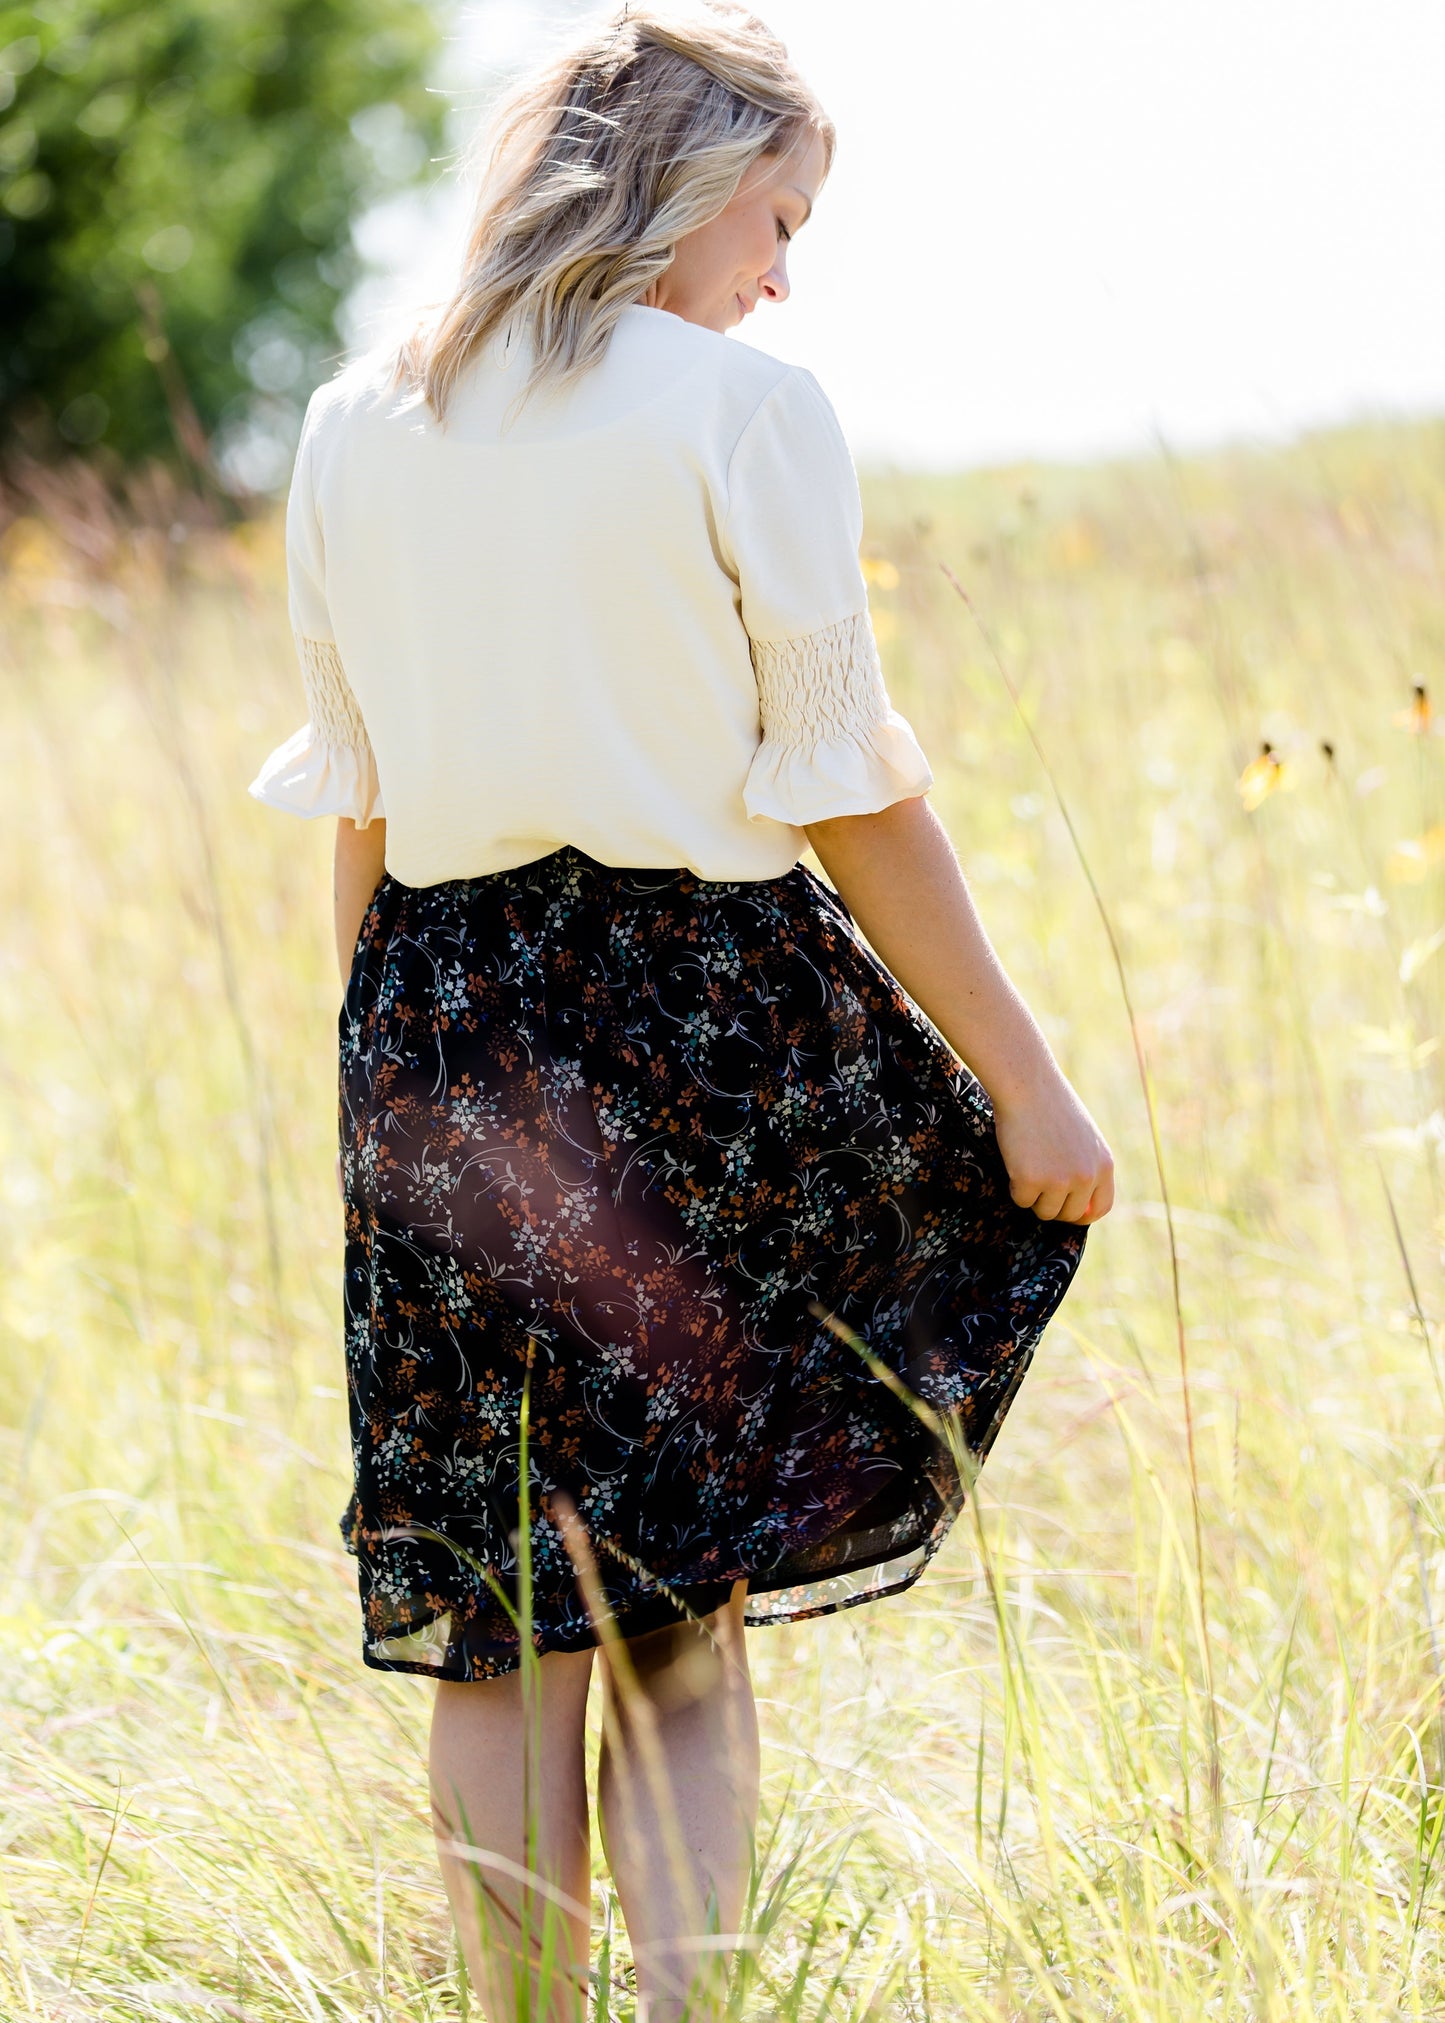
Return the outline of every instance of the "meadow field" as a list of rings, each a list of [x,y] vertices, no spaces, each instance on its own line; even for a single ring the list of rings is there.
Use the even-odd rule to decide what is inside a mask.
[[[975,1505],[922,1583],[892,1603],[752,1634],[766,1746],[754,1948],[738,1958],[733,2014],[752,2023],[1044,2023],[1421,2018],[1445,2016],[1441,1923],[1445,1814],[1445,1202],[1445,739],[1445,425],[1381,426],[1204,457],[868,481],[868,574],[891,688],[936,762],[937,796],[994,938],[1117,1150],[1121,1191],[994,1450]],[[352,1571],[336,1530],[349,1468],[340,1344],[328,832],[256,806],[244,791],[261,758],[304,714],[286,617],[279,516],[224,532],[148,493],[148,525],[126,528],[79,485],[52,483],[0,525],[4,864],[0,1437],[6,1775],[0,1795],[0,2017],[422,2023],[469,2013],[433,1857],[422,1775],[429,1685],[362,1669]],[[598,1867],[596,2017],[631,2018],[626,1943]]]

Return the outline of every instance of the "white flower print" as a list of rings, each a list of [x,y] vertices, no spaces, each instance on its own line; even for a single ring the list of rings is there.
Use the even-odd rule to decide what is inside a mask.
[[[458,1018],[467,1010],[469,1005],[469,993],[467,979],[459,963],[453,962],[437,979],[434,998],[438,1018]]]
[[[605,1340],[596,1345],[596,1359],[599,1365],[613,1376],[636,1376],[636,1369],[630,1348],[625,1342]]]
[[[649,1424],[674,1419],[683,1409],[682,1389],[679,1380],[675,1379],[659,1383],[647,1399],[646,1416]]]
[[[510,870],[413,889],[384,875],[359,940],[338,1037],[345,1215],[344,1346],[354,1483],[340,1532],[359,1562],[367,1663],[460,1680],[515,1669],[518,1526],[530,1512],[533,1629],[539,1650],[578,1648],[593,1632],[557,1520],[564,1495],[580,1511],[618,1623],[677,1588],[710,1594],[742,1570],[768,1576],[753,1620],[793,1620],[907,1586],[955,1522],[963,1490],[946,1452],[925,1450],[889,1388],[817,1312],[844,1316],[872,1356],[953,1415],[980,1460],[1081,1254],[1083,1232],[1040,1223],[1011,1204],[987,1099],[860,941],[837,898],[800,864],[779,878],[721,883],[683,871],[610,867],[566,847]],[[904,1571],[878,1572],[878,1525],[855,1523],[883,1477],[894,1482],[889,1521]],[[389,1635],[398,1623],[426,1632],[422,1642]]]

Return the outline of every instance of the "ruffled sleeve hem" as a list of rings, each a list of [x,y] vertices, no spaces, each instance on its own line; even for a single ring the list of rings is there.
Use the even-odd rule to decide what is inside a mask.
[[[744,786],[744,804],[750,819],[769,819],[799,827],[840,816],[876,813],[902,800],[926,795],[933,783],[933,774],[909,722],[892,708],[868,726],[807,748],[780,737],[766,736],[755,755]]]
[[[361,829],[385,817],[374,757],[369,745],[361,747],[326,740],[310,721],[268,756],[248,790],[253,799],[305,818],[333,816],[350,818]]]
[[[805,635],[750,642],[758,689],[762,738],[744,783],[744,804],[750,819],[770,819],[799,827],[840,816],[875,813],[900,801],[926,794],[934,782],[930,767],[908,721],[891,705],[881,671],[867,609]]]

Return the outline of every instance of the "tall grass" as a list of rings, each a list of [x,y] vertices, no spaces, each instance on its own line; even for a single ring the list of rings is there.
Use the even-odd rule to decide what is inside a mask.
[[[871,484],[868,560],[891,686],[936,759],[937,796],[1000,948],[1119,1153],[1121,1189],[945,1555],[907,1597],[751,1638],[766,1730],[755,1949],[738,1956],[736,2014],[754,2019],[1354,2019],[1440,2015],[1445,1504],[1442,1500],[1442,1000],[1445,996],[1445,752],[1428,700],[1445,694],[1445,429],[1425,426],[1315,437],[1285,451]],[[334,1523],[346,1495],[326,834],[251,804],[244,783],[301,711],[285,617],[279,527],[124,533],[60,490],[0,532],[5,851],[3,1190],[3,1708],[10,1745],[0,1868],[0,2015],[6,2018],[426,2019],[467,2015],[424,1802],[425,1682],[363,1671],[352,1574]],[[1179,1306],[1134,1042],[1081,852],[1115,932],[1156,1114],[1179,1258]],[[600,1870],[598,2015],[629,2016],[627,1946]],[[955,569],[994,642],[1040,754],[940,563]],[[1191,1487],[1181,1394],[1181,1324],[1193,1405],[1198,1495]]]

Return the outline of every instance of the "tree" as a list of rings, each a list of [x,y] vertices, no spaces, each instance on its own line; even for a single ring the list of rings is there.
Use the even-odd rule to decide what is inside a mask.
[[[260,421],[282,442],[294,442],[302,397],[338,351],[334,313],[360,268],[348,228],[361,206],[415,180],[444,131],[441,103],[424,85],[441,33],[434,10],[413,0],[44,0],[23,10],[0,4],[0,430],[39,456],[80,448],[125,463],[152,455],[183,464],[204,460],[209,441],[225,478],[228,450]]]

